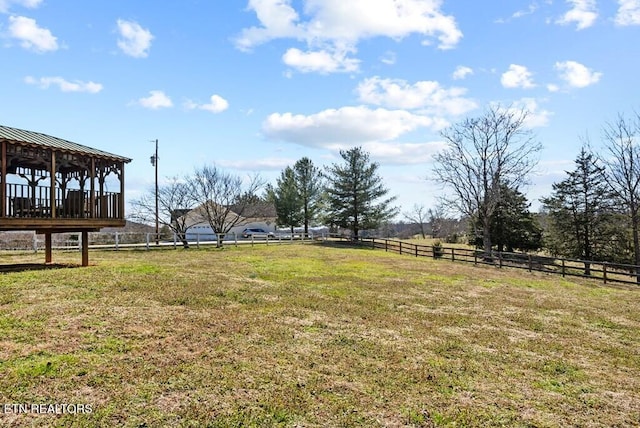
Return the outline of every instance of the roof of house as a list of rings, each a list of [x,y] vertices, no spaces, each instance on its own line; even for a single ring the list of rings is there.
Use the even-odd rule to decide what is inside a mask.
[[[245,220],[252,219],[257,219],[261,218],[266,219],[276,218],[277,216],[275,205],[271,203],[263,201],[255,202],[244,206],[242,210],[240,206],[233,206],[235,205],[228,206],[229,211],[228,215],[238,215],[236,211],[240,211],[243,213],[239,216]],[[202,213],[204,204],[194,208],[183,214],[188,220],[196,222],[200,222],[204,221],[204,216]]]
[[[50,148],[66,152],[71,152],[92,155],[97,157],[110,159],[120,161],[127,163],[131,161],[131,159],[86,146],[62,139],[44,134],[0,125],[0,141],[5,140],[14,143],[26,145],[31,145]]]

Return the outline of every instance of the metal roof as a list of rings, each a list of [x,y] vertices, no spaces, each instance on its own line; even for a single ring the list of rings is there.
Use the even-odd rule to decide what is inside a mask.
[[[103,151],[62,139],[44,134],[0,125],[0,140],[6,140],[22,144],[42,146],[66,152],[71,152],[97,156],[98,157],[112,159],[129,163],[131,159]]]

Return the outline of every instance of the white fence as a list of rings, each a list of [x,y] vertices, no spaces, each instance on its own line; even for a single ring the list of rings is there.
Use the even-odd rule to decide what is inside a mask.
[[[175,233],[168,236],[164,234],[128,232],[91,232],[89,236],[89,249],[116,250],[130,248],[140,248],[148,250],[161,247],[171,247],[175,248],[182,247],[183,243]],[[326,235],[297,233],[254,234],[244,237],[240,234],[232,233],[226,233],[222,241],[223,245],[239,245],[274,244],[294,242],[307,242],[319,239],[326,239]],[[33,233],[24,233],[19,235],[9,236],[4,236],[0,244],[0,250],[45,251],[44,236]],[[81,234],[65,234],[63,239],[53,239],[53,250],[80,251],[82,245]],[[209,233],[195,234],[191,233],[188,243],[189,247],[213,246],[217,245],[217,235]]]

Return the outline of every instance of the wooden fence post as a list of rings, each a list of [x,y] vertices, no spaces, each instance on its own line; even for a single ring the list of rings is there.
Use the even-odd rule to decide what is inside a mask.
[[[389,240],[385,239],[385,252],[389,251],[388,250],[388,241]]]
[[[565,260],[564,258],[560,260],[562,260],[562,277],[565,277]]]
[[[607,282],[607,262],[603,262],[602,267],[603,265],[603,279],[605,285]]]
[[[499,268],[502,268],[503,267],[502,258],[502,252],[498,252]]]
[[[452,261],[455,261],[455,248],[452,247],[451,249],[452,257]]]
[[[528,255],[528,269],[530,273],[532,270],[532,257],[530,253]]]
[[[399,241],[399,254],[402,254],[402,241]]]
[[[478,251],[474,250],[474,266],[477,266],[477,252]]]

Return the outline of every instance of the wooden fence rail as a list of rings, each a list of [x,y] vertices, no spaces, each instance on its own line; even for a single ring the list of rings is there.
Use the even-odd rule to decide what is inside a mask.
[[[605,283],[619,283],[640,285],[640,266],[633,265],[598,261],[550,257],[527,253],[493,252],[489,258],[485,256],[484,251],[480,250],[417,244],[395,240],[379,238],[360,238],[357,242],[343,236],[331,236],[339,242],[351,243],[361,246],[417,257],[427,257],[458,262],[489,265],[495,266],[499,268],[508,267],[565,276],[572,276],[602,280]]]

